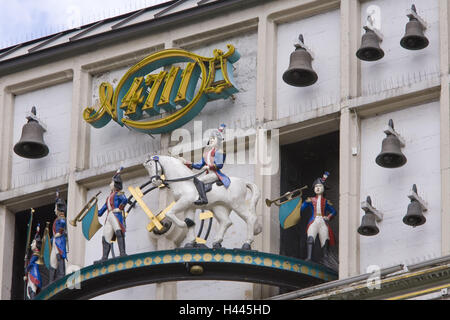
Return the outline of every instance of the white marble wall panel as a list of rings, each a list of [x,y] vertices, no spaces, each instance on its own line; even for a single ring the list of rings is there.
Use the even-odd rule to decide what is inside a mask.
[[[361,201],[365,201],[367,196],[371,197],[374,206],[384,214],[384,218],[378,225],[380,232],[374,236],[360,236],[360,261],[361,273],[365,273],[368,265],[377,265],[381,267],[386,267],[402,263],[409,264],[440,256],[441,248],[441,205],[440,176],[440,147],[439,105],[438,101],[413,107],[362,120],[361,125]],[[382,132],[390,119],[393,119],[395,128],[406,141],[406,147],[401,149],[407,158],[407,163],[399,168],[389,169],[378,166],[375,161],[376,156],[380,153],[382,141],[386,135]],[[427,220],[425,224],[414,228],[403,223],[402,219],[406,215],[409,202],[408,196],[413,184],[417,185],[419,195],[428,203],[429,209],[424,214]],[[361,218],[364,212],[360,210]]]
[[[385,54],[383,58],[377,61],[368,62],[366,61],[361,61],[361,85],[362,95],[374,95],[384,91],[402,87],[406,87],[418,82],[427,81],[431,79],[439,78],[439,5],[437,0],[419,0],[415,1],[407,0],[399,0],[393,1],[386,0],[366,1],[361,6],[361,26],[366,26],[366,11],[369,6],[375,5],[380,8],[381,18],[381,32],[383,36],[383,40],[380,45]],[[415,4],[419,15],[427,22],[428,26],[425,35],[429,41],[429,46],[421,50],[408,50],[400,46],[400,40],[404,36],[406,24],[409,20],[405,13],[410,9],[412,4]],[[365,32],[361,27],[361,35]]]
[[[70,117],[72,105],[72,82],[65,83],[34,91],[15,96],[14,107],[14,113],[13,140],[15,145],[20,140],[23,126],[27,123],[26,116],[30,113],[32,106],[36,106],[37,112],[37,117],[44,123],[47,128],[47,132],[43,136],[45,144],[49,147],[49,154],[45,157],[38,159],[27,159],[19,156],[12,151],[12,187],[15,188],[53,179],[67,174],[69,165],[70,141],[70,132],[71,126]]]
[[[278,25],[276,42],[277,50],[276,98],[278,118],[282,118],[298,114],[310,112],[335,103],[339,102],[339,82],[340,44],[340,14],[338,10],[331,11],[297,21],[282,24]],[[299,33],[303,35],[305,44],[314,53],[314,59],[312,62],[312,67],[318,76],[317,82],[310,86],[304,87],[297,87],[289,85],[283,81],[282,76],[289,66],[291,53],[295,50],[294,44],[298,42]]]

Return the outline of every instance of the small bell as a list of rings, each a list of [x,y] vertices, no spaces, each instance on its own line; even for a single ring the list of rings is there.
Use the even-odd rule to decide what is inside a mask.
[[[381,49],[380,44],[381,40],[376,33],[372,30],[364,26],[365,33],[362,37],[361,45],[359,49],[357,50],[356,55],[360,60],[369,61],[375,61],[380,59],[384,57],[384,51]]]
[[[357,231],[360,234],[364,236],[371,236],[375,235],[379,233],[379,229],[376,224],[376,217],[374,213],[370,211],[366,211],[363,217],[362,216],[362,221],[360,226]],[[368,196],[366,202],[370,205],[372,205],[370,196]]]
[[[15,144],[14,148],[14,152],[18,155],[25,158],[34,159],[41,158],[47,156],[49,152],[49,148],[45,143],[43,139],[43,135],[45,130],[39,123],[35,118],[36,114],[36,109],[33,105],[31,112],[34,115],[27,117],[28,123],[25,124],[22,129],[22,134],[20,140]]]
[[[422,23],[418,19],[412,15],[408,15],[410,21],[406,24],[405,33],[399,44],[404,48],[410,50],[419,50],[427,47],[429,43],[428,39],[424,35],[424,27]],[[411,10],[416,14],[416,9],[415,5],[412,5]]]
[[[387,168],[395,168],[403,166],[407,161],[406,156],[402,153],[401,148],[401,143],[398,137],[390,133],[386,133],[386,137],[382,140],[382,148],[380,154],[376,158],[376,163],[382,167]],[[389,126],[394,130],[394,125],[392,119],[389,122]]]
[[[411,201],[407,209],[407,213],[404,217],[403,219],[403,223],[407,225],[415,227],[423,224],[426,222],[426,218],[423,214],[423,209],[421,204],[415,199],[411,198]],[[413,186],[413,192],[417,194],[417,188],[415,184]]]

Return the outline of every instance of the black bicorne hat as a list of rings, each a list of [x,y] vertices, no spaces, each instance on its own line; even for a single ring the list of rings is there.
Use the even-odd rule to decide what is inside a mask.
[[[118,190],[122,190],[123,186],[123,183],[121,178],[120,173],[123,169],[123,167],[120,167],[113,177],[112,179],[114,183],[114,187]]]
[[[326,181],[329,175],[330,175],[328,171],[325,171],[322,177],[321,178],[317,178],[313,183],[312,186],[313,190],[314,188],[317,184],[321,184],[323,185],[325,189],[329,189],[329,187],[326,183]]]
[[[56,208],[59,212],[63,212],[66,213],[67,210],[65,201],[61,198],[58,197],[56,200]]]
[[[40,226],[40,224],[38,224],[36,228],[36,232],[34,238],[35,242],[36,240],[36,245],[39,250],[41,249],[42,243],[42,239],[39,233],[38,229]]]

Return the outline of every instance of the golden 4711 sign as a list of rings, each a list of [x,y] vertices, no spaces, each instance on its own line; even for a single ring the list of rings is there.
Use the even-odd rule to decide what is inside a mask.
[[[99,98],[100,106],[97,110],[91,107],[86,108],[83,113],[84,120],[96,128],[100,128],[106,125],[111,119],[122,125],[141,132],[155,134],[169,132],[183,125],[191,120],[201,111],[208,101],[215,100],[220,98],[224,99],[237,92],[233,78],[233,65],[240,57],[234,46],[228,45],[228,52],[224,53],[220,50],[214,50],[212,58],[203,57],[181,49],[168,49],[150,55],[135,65],[124,75],[115,89],[109,83],[103,82],[99,88]],[[155,72],[158,68],[162,71]]]

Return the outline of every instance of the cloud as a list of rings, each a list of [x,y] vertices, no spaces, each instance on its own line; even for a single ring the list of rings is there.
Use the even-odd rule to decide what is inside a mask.
[[[19,43],[42,37],[92,22],[100,20],[160,3],[168,1],[169,0],[38,0],[0,0],[1,7],[0,14],[0,47],[3,48]]]

